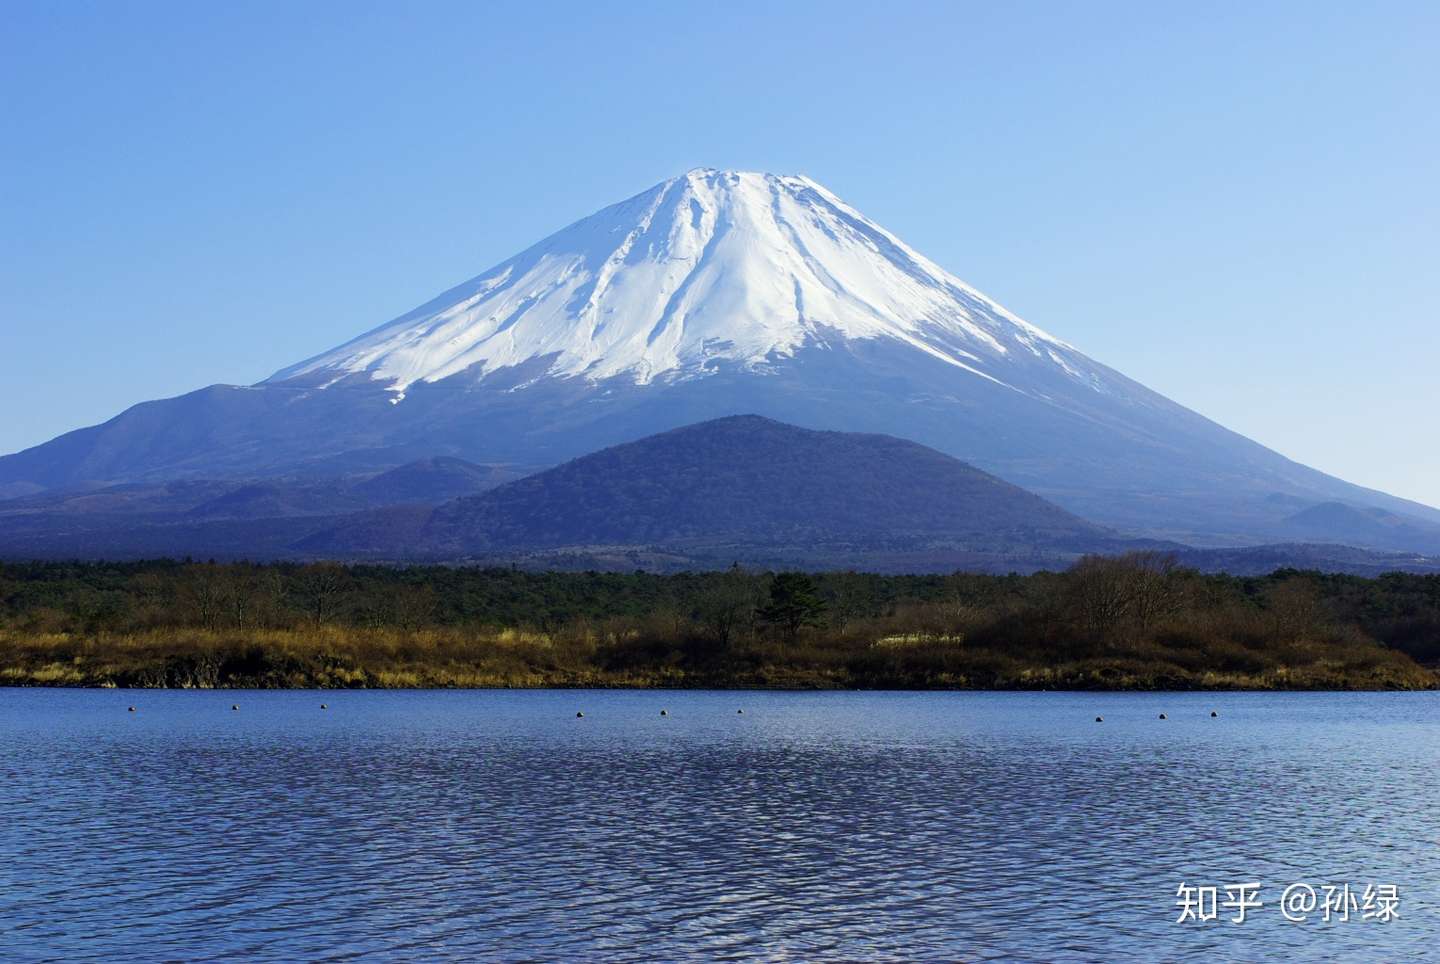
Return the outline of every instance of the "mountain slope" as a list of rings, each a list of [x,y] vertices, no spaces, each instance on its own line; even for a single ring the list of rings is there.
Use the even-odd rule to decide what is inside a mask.
[[[183,397],[139,405],[112,420],[0,460],[0,486],[62,486],[84,482],[371,472],[432,456],[542,466],[697,421],[749,412],[818,429],[858,430],[914,439],[1048,498],[1085,518],[1136,533],[1213,545],[1293,539],[1274,497],[1310,504],[1339,501],[1440,522],[1440,511],[1345,483],[1282,457],[1154,393],[1009,313],[807,178],[701,170],[668,181],[582,220],[397,320],[247,388],[213,386]]]
[[[436,457],[408,463],[353,485],[353,491],[368,500],[371,505],[392,505],[408,503],[436,504],[466,495],[472,495],[522,477],[525,473],[512,467],[484,466],[451,457]]]
[[[392,514],[368,516],[306,547],[345,552],[361,547],[370,552],[453,557],[500,551],[583,546],[695,547],[699,546],[804,547],[851,544],[875,547],[947,546],[1001,552],[1063,547],[1081,550],[1113,541],[1112,535],[1031,494],[924,446],[887,436],[811,431],[752,416],[735,416],[691,426],[610,448],[475,496],[458,499],[436,508],[416,533],[398,530],[391,545],[375,545],[375,520],[400,518]]]
[[[0,557],[91,557],[129,558],[177,555],[271,558],[283,556],[293,541],[334,527],[341,516],[392,508],[397,516],[428,517],[428,508],[412,514],[414,506],[430,507],[463,495],[476,494],[523,474],[515,468],[477,465],[457,459],[427,459],[367,478],[278,479],[255,482],[201,480],[147,484],[133,483],[79,491],[53,492],[0,502]]]
[[[1402,516],[1374,507],[1360,508],[1338,502],[1328,502],[1311,506],[1284,519],[1284,526],[1297,537],[1316,542],[1339,542],[1393,549],[1408,548],[1433,554],[1440,553],[1440,526],[1411,516]]]

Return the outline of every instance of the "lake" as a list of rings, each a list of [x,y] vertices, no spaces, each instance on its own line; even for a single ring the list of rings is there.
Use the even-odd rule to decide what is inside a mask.
[[[1058,960],[1440,958],[1440,694],[811,693],[628,691],[128,691],[0,689],[0,956],[8,960],[97,958],[314,959],[1003,959]],[[1218,887],[1219,919],[1177,923],[1180,885]],[[1305,916],[1303,892],[1288,921],[1278,902],[1289,884],[1313,886],[1318,904]],[[1380,921],[1383,893],[1365,885],[1397,887],[1399,919]],[[1355,908],[1335,889],[1330,921],[1321,917],[1325,886],[1350,885]],[[1229,921],[1247,893],[1261,902],[1240,925]]]

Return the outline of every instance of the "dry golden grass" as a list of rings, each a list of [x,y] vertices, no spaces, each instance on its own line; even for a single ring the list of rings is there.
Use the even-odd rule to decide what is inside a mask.
[[[165,630],[86,636],[0,632],[0,683],[7,685],[93,686],[396,688],[584,686],[755,686],[812,688],[869,687],[1093,689],[1203,688],[1208,689],[1407,689],[1436,687],[1438,677],[1397,652],[1356,640],[1303,639],[1254,648],[1229,641],[1210,642],[1203,650],[1144,641],[1113,646],[1019,646],[908,634],[872,637],[811,632],[789,647],[762,640],[697,660],[679,643],[641,638],[635,634],[541,633],[518,630],[487,632],[434,629],[407,631],[322,626],[314,628],[237,631]]]
[[[352,588],[349,606],[318,612],[306,594],[306,571],[188,564],[145,568],[38,566],[10,584],[9,610],[0,612],[0,685],[218,687],[523,687],[556,686],[689,687],[1152,689],[1414,689],[1440,686],[1436,672],[1378,641],[1384,630],[1326,602],[1320,580],[1284,574],[1246,594],[1238,584],[1185,572],[1157,576],[1139,564],[1093,563],[1072,573],[1006,579],[960,576],[929,586],[897,582],[896,595],[852,606],[835,594],[823,619],[792,634],[763,623],[764,580],[739,573],[677,578],[667,591],[636,599],[626,593],[665,587],[650,577],[533,576],[439,571],[425,578],[507,586],[462,609],[463,589],[416,591],[404,571],[349,572],[374,583]],[[286,603],[265,604],[260,590],[229,597],[248,602],[243,611],[200,607],[198,591],[222,576],[243,587],[290,579]],[[1105,609],[1118,577],[1128,573],[1155,596],[1120,613]],[[1426,634],[1440,624],[1417,610],[1396,625],[1424,659]],[[479,624],[517,599],[526,603],[512,625]],[[1378,582],[1351,585],[1348,591],[1378,593]],[[414,606],[383,605],[395,592]],[[851,574],[848,592],[872,578]],[[630,616],[612,614],[623,601]]]

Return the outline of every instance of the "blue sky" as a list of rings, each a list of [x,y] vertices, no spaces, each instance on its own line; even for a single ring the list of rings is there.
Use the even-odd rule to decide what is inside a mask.
[[[695,165],[807,173],[979,289],[1109,365],[1282,453],[1351,480],[1440,506],[1440,290],[1435,281],[1440,238],[1440,5],[1429,3],[1064,4],[1060,3],[368,4],[10,3],[0,10],[0,373],[4,386],[0,451],[17,450],[146,400],[217,382],[248,383],[383,322],[584,215]]]

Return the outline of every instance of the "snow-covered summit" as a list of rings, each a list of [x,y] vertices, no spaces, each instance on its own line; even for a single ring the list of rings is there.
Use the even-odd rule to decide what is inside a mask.
[[[979,377],[1007,384],[1013,362],[1057,367],[1071,378],[1100,385],[1104,371],[1065,344],[1017,317],[921,255],[808,177],[696,168],[573,224],[509,260],[357,339],[273,375],[271,383],[301,377],[319,385],[364,372],[393,392],[467,372],[480,381],[498,370],[543,358],[546,374],[600,379],[622,376],[638,384],[699,377],[723,362],[761,371],[810,344],[856,339],[891,339]]]

